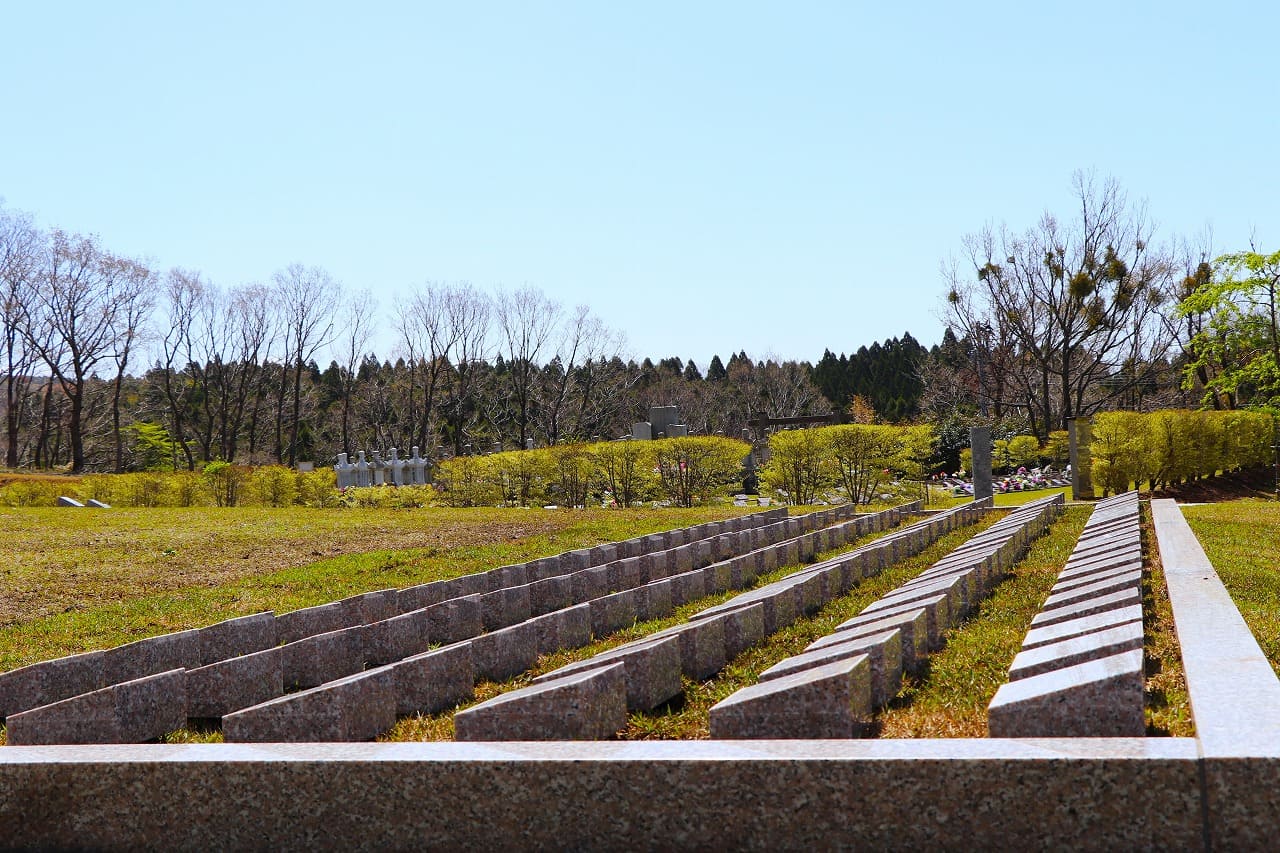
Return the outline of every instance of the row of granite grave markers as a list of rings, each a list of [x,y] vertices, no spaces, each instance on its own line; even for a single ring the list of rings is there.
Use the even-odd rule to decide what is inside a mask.
[[[537,640],[533,655],[576,631],[584,615],[589,629],[619,606],[609,591],[620,584],[640,583],[649,574],[678,574],[668,584],[674,599],[703,594],[690,570],[744,549],[768,553],[768,543],[791,538],[781,554],[811,550],[831,537],[804,532],[852,515],[852,507],[841,507],[791,519],[780,509],[619,542],[405,589],[378,591],[277,616],[267,613],[238,618],[214,626],[155,637],[118,647],[35,664],[0,675],[0,715],[8,718],[10,743],[80,740],[101,735],[111,741],[146,739],[146,719],[130,709],[168,695],[169,723],[181,714],[215,717],[280,694],[285,689],[321,685],[360,671],[364,665],[412,655],[433,644],[476,637],[476,672],[482,677],[505,677],[511,659],[527,660],[529,637]],[[116,716],[138,718],[139,723],[77,733],[68,721],[76,715],[85,709],[114,707]],[[875,516],[859,516],[851,525],[862,533],[898,512],[892,510]],[[185,706],[180,700],[172,670],[184,671]]]
[[[535,678],[534,684],[461,711],[454,717],[457,740],[530,740],[606,738],[625,728],[627,711],[647,711],[674,699],[683,692],[682,676],[699,681],[714,676],[742,651],[847,592],[860,581],[920,551],[948,531],[975,521],[981,510],[976,504],[967,504],[927,518],[856,549],[802,569],[773,583],[742,593],[724,603],[699,612],[684,622]],[[839,548],[859,535],[850,522],[812,533],[814,552]],[[746,587],[739,577],[741,560],[747,557],[710,566],[705,573],[717,591]],[[782,565],[799,562],[806,555],[801,549],[791,554],[789,542],[787,554],[776,559]]]
[[[752,582],[767,553],[777,560],[816,549],[826,537],[815,529],[850,516],[851,507],[780,520],[748,529],[730,530],[723,524],[699,526],[704,537],[693,541],[677,532],[646,537],[658,550],[506,587],[480,596],[466,596],[443,602],[468,615],[465,629],[451,634],[455,641],[443,648],[391,662],[342,679],[223,717],[223,734],[231,741],[320,740],[358,740],[374,736],[393,724],[396,716],[439,711],[471,697],[474,681],[507,679],[533,668],[539,654],[579,647],[637,621],[669,615],[676,606],[711,593],[719,582]],[[897,509],[842,522],[836,525],[865,530],[897,519]],[[597,546],[602,561],[616,556],[614,546]],[[589,551],[577,553],[581,565],[594,562]],[[444,696],[435,685],[449,683],[455,690]]]
[[[1129,492],[1098,503],[1030,629],[1009,670],[1009,682],[1001,686],[988,708],[989,731],[993,737],[1141,737],[1145,731],[1144,702],[1143,617],[1141,587],[1143,568],[1137,492]]]
[[[1024,505],[965,543],[928,569],[875,602],[800,653],[783,660],[759,674],[759,683],[741,689],[710,709],[710,734],[715,739],[856,738],[875,709],[883,707],[899,692],[903,670],[917,671],[929,653],[942,647],[945,632],[972,613],[1035,538],[1043,534],[1064,503],[1061,494]]]
[[[460,741],[608,738],[625,726],[627,711],[651,710],[680,696],[683,678],[708,679],[745,649],[960,526],[973,522],[989,500],[939,513],[763,587],[750,589],[757,576],[888,528],[919,508],[917,504],[854,518],[848,505],[790,519],[782,509],[620,542],[400,590],[382,590],[277,616],[263,613],[0,673],[0,716],[6,717],[10,744],[135,742],[153,739],[194,719],[220,720],[227,741],[354,740],[374,738],[407,714],[439,712],[471,698],[477,680],[504,680],[533,668],[539,654],[580,647],[638,621],[668,616],[679,605],[719,591],[749,590],[682,623],[539,677],[531,685],[460,712],[454,720]],[[992,588],[1063,506],[1059,494],[1020,507],[801,652],[760,673],[759,683],[739,691],[710,710],[713,738],[816,738],[856,736],[874,711],[896,695],[903,671],[913,672]],[[1143,734],[1141,566],[1137,495],[1130,493],[1098,504],[988,712],[991,736],[1130,736]]]

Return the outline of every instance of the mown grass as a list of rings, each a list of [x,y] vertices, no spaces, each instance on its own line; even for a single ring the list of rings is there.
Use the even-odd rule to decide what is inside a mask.
[[[1248,499],[1215,504],[1182,507],[1184,514],[1211,562],[1274,670],[1280,673],[1280,573],[1276,566],[1276,554],[1280,553],[1280,504],[1270,501]]]
[[[225,618],[266,610],[286,611],[336,600],[351,594],[442,579],[582,547],[750,512],[756,508],[712,507],[689,509],[551,511],[475,509],[347,510],[235,508],[86,511],[70,509],[20,509],[0,511],[0,524],[7,533],[0,555],[0,671],[49,658],[115,645],[166,632],[207,625]]]

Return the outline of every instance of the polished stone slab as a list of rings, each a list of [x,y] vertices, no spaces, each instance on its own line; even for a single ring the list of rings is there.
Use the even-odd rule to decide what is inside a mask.
[[[395,725],[397,701],[393,667],[380,667],[326,683],[321,686],[288,695],[224,716],[222,721],[223,737],[230,743],[267,743],[371,740]]]
[[[456,642],[474,637],[481,633],[483,625],[478,595],[468,595],[463,597],[448,599],[427,607],[428,632],[431,642],[445,644]]]
[[[761,672],[757,678],[763,682],[859,655],[867,655],[871,670],[873,707],[884,707],[898,692],[901,686],[902,666],[902,633],[895,628],[875,635],[846,639],[841,642],[810,649],[782,660]]]
[[[596,598],[589,602],[592,621],[592,632],[595,637],[602,638],[634,625],[637,621],[641,596],[636,590],[628,590]]]
[[[1126,623],[1141,623],[1143,616],[1141,604],[1132,604],[1127,606],[1113,609],[1032,629],[1027,633],[1022,646],[1024,650],[1091,634],[1104,629],[1113,628]]]
[[[363,626],[362,637],[365,663],[374,666],[386,664],[427,650],[431,644],[429,608],[422,608]]]
[[[1144,684],[1142,651],[1138,649],[1050,671],[1004,684],[997,691],[988,709],[988,727],[991,737],[1141,737],[1145,732],[1143,693]]]
[[[1135,570],[1106,578],[1093,583],[1075,587],[1056,594],[1051,594],[1042,605],[1042,612],[1077,603],[1111,593],[1132,589],[1139,589],[1141,584],[1141,571]]]
[[[1108,657],[1132,650],[1142,651],[1143,643],[1143,627],[1140,619],[1110,628],[1020,651],[1010,666],[1009,679],[1014,681],[1099,658]]]
[[[104,652],[93,651],[36,663],[0,674],[0,716],[6,717],[99,689],[105,686],[104,669]]]
[[[1031,621],[1032,630],[1129,606],[1141,605],[1141,589],[1136,587],[1128,587],[1117,591],[1091,598],[1082,599],[1074,603],[1038,613]]]
[[[185,684],[187,702],[186,717],[194,719],[214,719],[244,708],[256,705],[282,695],[284,691],[282,659],[282,646],[187,670]]]
[[[488,701],[459,712],[454,716],[456,740],[463,741],[598,740],[610,737],[626,726],[627,697],[623,663],[578,672],[502,694]]]
[[[869,660],[865,655],[838,661],[740,689],[711,708],[709,715],[711,738],[716,739],[838,739],[858,737],[870,716],[872,698]]]
[[[529,588],[525,584],[500,589],[478,597],[482,624],[486,631],[492,631],[507,627],[531,618],[531,605]]]
[[[328,603],[276,615],[276,641],[280,644],[287,644],[306,637],[350,627],[358,623],[350,619],[350,611],[339,602]],[[402,599],[397,597],[397,609],[399,609]]]
[[[725,613],[723,618],[725,651],[726,657],[729,661],[759,642],[765,637],[765,608],[763,603],[757,602]]]
[[[466,641],[408,657],[387,667],[392,673],[397,716],[432,714],[446,710],[473,697],[476,676],[470,641]]]
[[[15,746],[59,744],[105,744],[138,743],[156,739],[185,725],[187,717],[187,705],[184,670],[175,670],[103,688],[11,715],[6,720],[8,744]]]
[[[1177,738],[1077,739],[912,739],[668,742],[240,744],[12,748],[0,768],[0,821],[9,846],[25,849],[316,849],[509,849],[516,837],[523,848],[612,850],[685,849],[1112,849],[1203,849],[1205,830],[1196,742]],[[1239,800],[1256,833],[1270,831],[1256,805],[1272,788]],[[1226,792],[1239,795],[1240,774],[1257,766],[1236,761]],[[1245,848],[1248,838],[1226,838],[1225,846]],[[548,808],[550,794],[574,808]]]
[[[928,656],[928,617],[926,609],[920,608],[877,620],[871,620],[837,628],[835,632],[810,643],[808,649],[817,649],[844,642],[850,639],[875,635],[890,630],[898,630],[902,636],[902,650],[903,668],[909,672],[916,672]]]
[[[351,628],[308,637],[280,647],[282,674],[285,690],[293,690],[311,688],[363,670],[365,654],[364,625]]]
[[[537,616],[570,606],[575,603],[572,576],[565,575],[537,580],[529,585],[530,615]]]
[[[230,619],[199,629],[200,659],[202,664],[209,664],[232,657],[271,648],[277,644],[274,612],[266,612]]]
[[[624,679],[626,686],[627,708],[632,711],[648,711],[668,702],[683,693],[681,652],[679,636],[667,636],[654,639],[646,639],[604,652],[586,660],[571,664],[534,679],[535,684],[557,680],[568,675],[619,663],[624,664]]]
[[[199,628],[150,637],[102,651],[103,686],[125,682],[176,669],[192,669],[201,666],[200,639]]]
[[[530,621],[480,635],[470,640],[477,679],[485,679],[497,682],[505,681],[532,668],[537,663],[539,636],[539,628]]]
[[[637,589],[637,601],[638,618],[645,620],[652,620],[664,618],[674,613],[674,604],[670,579],[662,579],[645,584]]]

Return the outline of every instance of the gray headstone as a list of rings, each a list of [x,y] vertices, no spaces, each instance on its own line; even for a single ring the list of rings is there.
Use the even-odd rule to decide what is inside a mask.
[[[438,713],[469,699],[474,695],[475,670],[469,642],[463,642],[408,657],[391,665],[389,669],[393,672],[397,715],[402,716]]]
[[[455,738],[460,741],[531,740],[598,740],[612,736],[626,726],[626,689],[623,664],[616,664],[569,675],[559,679],[502,694],[496,698],[464,710],[455,715]]]
[[[223,621],[199,630],[200,652],[201,663],[206,665],[237,656],[263,650],[277,645],[274,612],[268,611]]]
[[[712,739],[845,739],[858,736],[871,713],[871,677],[868,657],[858,656],[740,689],[710,709],[710,731]]]
[[[970,427],[970,438],[972,457],[972,477],[975,499],[993,497],[992,468],[992,455],[991,432],[989,427]]]
[[[281,646],[193,669],[187,671],[186,686],[187,704],[186,717],[199,719],[216,718],[282,696],[284,689]]]
[[[13,745],[72,744],[111,744],[138,743],[156,739],[185,725],[187,704],[185,688],[185,670],[176,670],[107,687],[10,716],[6,719],[8,743]]]
[[[222,725],[226,742],[293,742],[356,741],[371,740],[394,726],[397,702],[394,672],[391,667],[383,667],[355,674],[311,689],[288,695],[224,716]]]

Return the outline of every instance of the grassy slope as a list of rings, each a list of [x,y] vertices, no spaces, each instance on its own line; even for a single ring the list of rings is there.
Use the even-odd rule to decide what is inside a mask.
[[[159,633],[210,624],[221,619],[268,609],[284,611],[334,600],[354,593],[441,579],[581,547],[742,513],[743,509],[714,507],[689,510],[598,510],[550,512],[539,510],[465,510],[165,509],[94,512],[60,509],[0,510],[0,526],[6,533],[0,568],[0,671],[51,657],[115,645]]]

